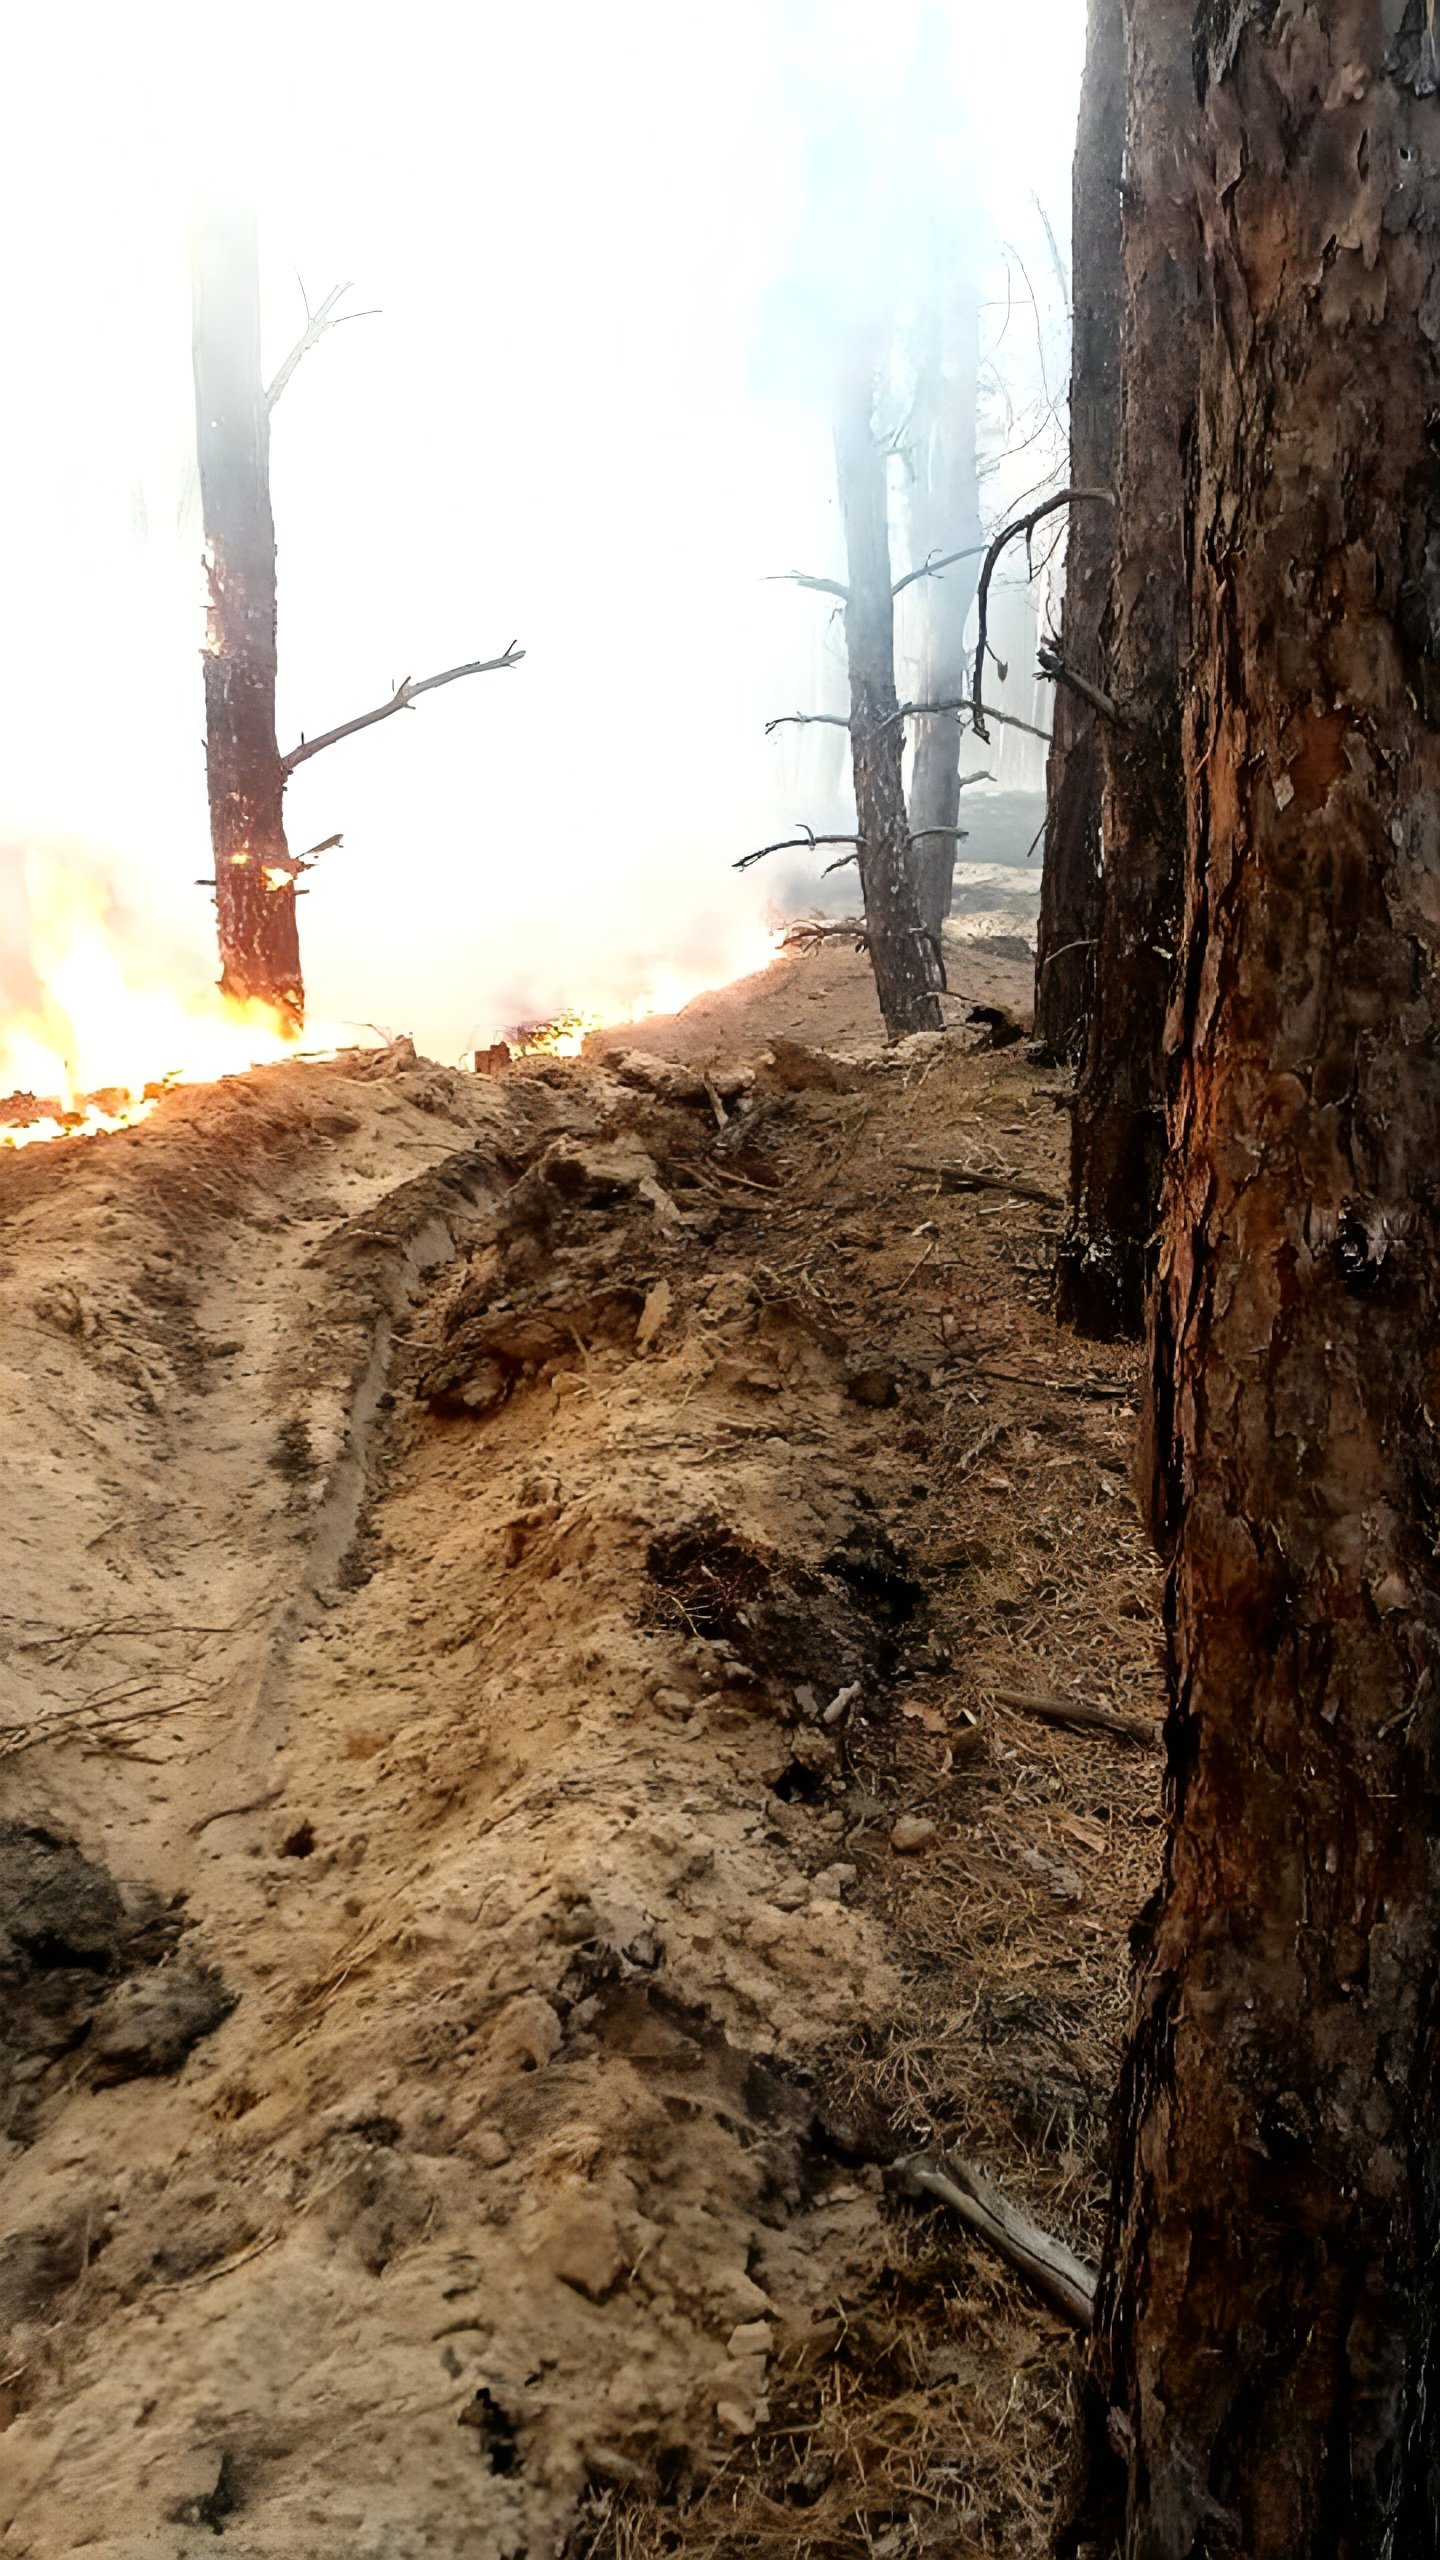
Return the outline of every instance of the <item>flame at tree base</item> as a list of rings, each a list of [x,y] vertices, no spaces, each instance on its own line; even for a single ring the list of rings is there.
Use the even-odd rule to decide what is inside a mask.
[[[281,1011],[259,1002],[237,1002],[213,987],[183,989],[157,982],[125,957],[113,931],[105,888],[86,872],[34,855],[26,865],[31,968],[38,993],[28,1005],[0,1017],[0,1149],[117,1132],[144,1121],[171,1087],[206,1083],[299,1056],[329,1056],[354,1042],[353,1031],[311,1020],[302,1031]],[[523,1053],[579,1058],[592,1032],[672,1013],[769,965],[783,938],[771,929],[745,924],[711,971],[658,967],[636,981],[617,971],[609,1004],[574,1006],[506,1033],[509,1045]]]
[[[25,868],[31,931],[30,960],[39,991],[34,1002],[0,1019],[0,1145],[12,1147],[121,1130],[147,1117],[167,1088],[177,1083],[208,1082],[295,1054],[299,1035],[283,1014],[265,1004],[233,1002],[214,988],[183,990],[141,979],[125,961],[112,934],[105,892],[97,881],[70,867],[33,855]],[[312,1029],[306,1047],[334,1045]]]

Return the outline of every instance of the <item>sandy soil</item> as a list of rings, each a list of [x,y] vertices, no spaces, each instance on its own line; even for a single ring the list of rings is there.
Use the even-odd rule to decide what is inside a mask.
[[[897,2194],[891,2164],[923,2142],[953,2144],[1082,2251],[1094,2246],[1126,1937],[1158,1844],[1158,1748],[1042,1724],[1004,1697],[1039,1692],[1154,1716],[1156,1588],[1125,1484],[1133,1362],[1059,1338],[1043,1309],[1065,1117],[1021,1046],[978,1050],[973,1031],[881,1053],[862,962],[832,945],[677,1018],[488,1080],[381,1054],[175,1096],[140,1130],[0,1163],[0,1390],[12,1530],[4,1613],[6,2233],[0,2256],[0,2549],[194,2560],[219,2535],[242,2560],[688,2552],[1038,2553],[1059,2486],[1073,2365],[1067,2331],[958,2228]],[[973,943],[960,955],[970,1001],[1024,1003],[1024,963]]]

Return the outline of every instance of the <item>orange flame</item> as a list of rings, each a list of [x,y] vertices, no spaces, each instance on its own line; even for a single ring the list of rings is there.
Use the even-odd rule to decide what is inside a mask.
[[[162,1089],[175,1082],[209,1081],[293,1054],[296,1037],[282,1016],[263,1004],[235,1004],[213,988],[180,989],[147,980],[128,966],[111,935],[105,890],[81,870],[33,855],[26,866],[33,967],[42,991],[34,1007],[0,1018],[0,1114],[9,1096],[13,1116],[0,1120],[0,1145],[13,1146],[128,1127],[152,1111]],[[14,1101],[31,1096],[43,1108],[14,1115]]]
[[[651,1017],[678,1013],[699,996],[717,991],[768,967],[782,945],[781,932],[757,925],[746,926],[715,967],[707,972],[662,965],[634,995],[617,993],[604,1008],[567,1007],[543,1021],[520,1025],[505,1034],[511,1045],[524,1053],[579,1058],[589,1035],[609,1027],[637,1023]]]

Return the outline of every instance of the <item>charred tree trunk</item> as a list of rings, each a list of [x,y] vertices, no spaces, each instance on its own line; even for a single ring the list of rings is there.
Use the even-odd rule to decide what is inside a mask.
[[[1073,339],[1070,396],[1071,483],[1083,487],[1114,487],[1118,460],[1120,388],[1121,192],[1125,118],[1125,54],[1122,0],[1091,0],[1074,170],[1072,236]],[[1037,938],[1035,1037],[1054,1061],[1078,1064],[1085,1052],[1099,911],[1101,764],[1097,714],[1073,689],[1056,687],[1047,780],[1047,814]],[[1098,685],[1105,681],[1104,637],[1115,529],[1110,509],[1078,504],[1069,517],[1060,647],[1065,663]]]
[[[912,427],[914,479],[908,506],[913,562],[962,549],[978,554],[983,544],[980,515],[976,423],[979,311],[977,290],[967,283],[947,311],[935,303],[924,318]],[[960,802],[960,723],[949,715],[921,715],[913,724],[909,811],[912,846],[910,864],[923,924],[937,945],[952,903]],[[967,689],[966,626],[978,578],[979,558],[974,555],[917,584],[924,624],[919,698],[926,702],[959,701]]]
[[[1440,628],[1440,179],[1433,33],[1425,0],[1386,14],[1366,0],[1296,0],[1281,14],[1247,0],[1201,21],[1206,303],[1200,328],[1193,701],[1184,742],[1190,818],[1185,963],[1174,1021],[1181,1057],[1154,1329],[1156,1522],[1169,1544],[1171,1837],[1122,2096],[1122,2148],[1097,2315],[1091,2512],[1070,2548],[1157,2560],[1426,2560],[1440,2548],[1440,1475]],[[1107,2465],[1118,2494],[1109,2528],[1099,2522]]]
[[[276,736],[276,553],[269,487],[269,422],[261,371],[257,240],[253,217],[217,212],[197,225],[194,261],[194,369],[198,454],[209,586],[205,673],[207,770],[222,990],[238,1000],[262,1000],[296,1025],[303,1019],[304,994],[298,942],[295,873],[283,824],[284,771]]]
[[[894,613],[885,464],[873,432],[876,369],[865,357],[846,373],[835,431],[838,486],[848,562],[844,615],[851,698],[850,730],[858,838],[858,861],[869,950],[882,1015],[890,1038],[941,1027],[939,951],[925,930],[909,866],[911,841],[902,782],[903,734],[894,674]]]
[[[1183,889],[1185,824],[1180,732],[1189,617],[1189,578],[1183,520],[1193,435],[1199,286],[1193,150],[1196,110],[1192,54],[1193,0],[1126,0],[1129,73],[1123,249],[1125,300],[1117,515],[1106,686],[1119,716],[1097,723],[1103,774],[1103,867],[1092,1004],[1073,1121],[1070,1224],[1057,1261],[1057,1308],[1063,1317],[1093,1337],[1140,1333],[1153,1256],[1165,1146],[1164,1026],[1173,984]]]

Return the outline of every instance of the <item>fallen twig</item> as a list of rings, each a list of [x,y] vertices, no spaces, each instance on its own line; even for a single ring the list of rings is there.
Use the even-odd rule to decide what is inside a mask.
[[[1054,1696],[1001,1689],[992,1693],[996,1703],[1050,1724],[1103,1732],[1119,1739],[1151,1747],[1159,1742],[1162,1730],[1158,1721],[1134,1717],[1097,1704]]]
[[[1093,2269],[1005,2200],[975,2168],[936,2151],[914,2154],[895,2163],[888,2175],[901,2192],[918,2200],[943,2202],[1072,2324],[1086,2334],[1092,2329],[1097,2278]]]
[[[907,1170],[932,1176],[938,1180],[943,1193],[957,1193],[985,1190],[1001,1192],[1057,1212],[1063,1212],[1065,1204],[1057,1195],[1020,1177],[999,1172],[985,1171],[947,1164],[920,1163],[906,1159]]]

